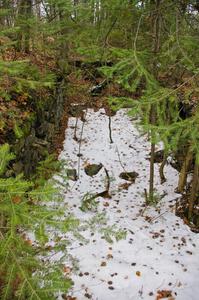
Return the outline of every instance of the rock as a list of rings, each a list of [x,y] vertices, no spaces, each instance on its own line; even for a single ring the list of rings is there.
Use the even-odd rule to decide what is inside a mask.
[[[55,134],[55,125],[49,122],[46,121],[45,120],[37,130],[37,137],[44,139],[46,139],[46,140],[51,142],[52,141]]]
[[[77,181],[78,178],[76,169],[67,169],[66,171],[68,179],[75,181]]]
[[[65,81],[63,77],[61,79],[59,76],[56,86],[47,99],[38,107],[34,107],[34,115],[31,119],[24,123],[24,136],[17,140],[15,136],[9,135],[9,143],[12,147],[12,152],[16,153],[16,158],[11,164],[11,172],[16,175],[22,173],[28,178],[35,172],[39,161],[44,160],[46,157],[47,152],[52,153],[52,152],[56,146],[54,142],[57,132],[60,128],[60,124],[64,109],[64,106],[66,102],[65,93]],[[34,93],[31,95],[33,100],[36,100],[37,95],[38,94]]]
[[[124,172],[120,173],[119,177],[125,180],[132,181],[130,182],[135,182],[135,180],[138,176],[139,175],[138,173],[133,171],[134,172]]]
[[[101,163],[99,164],[89,164],[84,168],[85,172],[88,176],[92,176],[91,177],[96,175],[101,169],[103,166]]]

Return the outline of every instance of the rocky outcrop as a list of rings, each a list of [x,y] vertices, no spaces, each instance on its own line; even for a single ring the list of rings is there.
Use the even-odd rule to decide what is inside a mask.
[[[34,172],[39,161],[45,158],[46,154],[52,152],[55,146],[53,142],[57,133],[59,132],[60,123],[63,113],[66,99],[65,98],[65,87],[66,85],[64,79],[62,79],[57,81],[57,85],[52,94],[45,101],[44,105],[38,107],[34,106],[35,117],[31,124],[28,125],[28,131],[22,138],[14,140],[11,146],[12,150],[16,155],[16,159],[13,163],[11,168],[11,172],[16,175],[23,172],[26,177],[30,177]]]

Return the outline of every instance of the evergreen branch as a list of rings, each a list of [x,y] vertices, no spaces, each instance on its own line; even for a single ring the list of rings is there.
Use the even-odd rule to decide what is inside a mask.
[[[189,63],[194,67],[194,65],[192,61],[190,59],[186,54],[184,50],[182,48],[180,44],[179,37],[179,20],[178,11],[177,9],[176,16],[176,38],[178,46],[181,52],[184,57],[188,62]]]
[[[143,107],[144,105],[153,104],[160,102],[165,99],[174,94],[183,87],[190,82],[197,76],[198,76],[199,72],[199,71],[192,76],[177,87],[178,88],[173,89],[169,92],[161,97],[157,98],[154,96],[156,92],[154,94],[152,93],[153,94],[148,94],[148,98],[150,98],[150,97],[154,99],[154,100],[150,101],[152,100],[148,101],[144,100],[142,103]],[[139,101],[136,102],[139,103]]]
[[[28,285],[32,292],[32,296],[33,294],[36,298],[34,299],[42,300],[42,299],[37,292],[31,282],[28,277],[30,275],[26,276],[26,273],[23,268],[22,268],[20,263],[19,263],[17,258],[13,252],[14,251],[11,251],[11,255],[16,263],[17,267],[18,265],[18,269],[19,269],[21,274]]]
[[[14,264],[13,266],[12,264],[11,269],[9,272],[9,277],[6,284],[6,289],[3,294],[3,300],[7,300],[8,298],[9,292],[11,289],[12,277],[14,268]]]

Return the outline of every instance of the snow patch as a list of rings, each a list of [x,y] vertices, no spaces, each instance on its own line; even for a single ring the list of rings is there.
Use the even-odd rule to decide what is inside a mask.
[[[198,281],[199,275],[199,236],[191,232],[188,226],[174,214],[174,206],[178,195],[174,193],[178,178],[178,172],[168,164],[165,167],[165,174],[167,181],[161,186],[158,170],[158,164],[155,164],[155,187],[159,195],[165,195],[156,207],[150,207],[144,210],[144,188],[148,189],[149,169],[149,160],[145,159],[149,156],[150,146],[146,135],[141,135],[137,128],[136,123],[132,123],[125,110],[121,110],[112,118],[112,131],[113,145],[109,139],[109,120],[103,109],[96,112],[88,110],[86,114],[86,122],[83,129],[83,138],[80,150],[82,156],[78,158],[79,148],[79,143],[73,139],[76,118],[69,118],[64,145],[60,158],[68,161],[69,167],[78,169],[79,160],[79,180],[75,183],[69,180],[69,188],[65,196],[65,201],[75,216],[81,220],[91,219],[92,212],[85,213],[79,209],[82,197],[88,192],[95,193],[102,192],[105,188],[106,175],[103,168],[95,177],[88,177],[84,171],[84,166],[88,163],[101,163],[108,171],[111,178],[110,193],[113,197],[109,199],[98,198],[99,203],[98,212],[106,212],[109,219],[108,225],[115,224],[127,231],[127,239],[110,244],[103,239],[99,233],[90,234],[85,232],[90,241],[85,245],[75,243],[71,245],[69,252],[79,259],[80,270],[71,277],[75,282],[72,293],[79,300],[88,299],[109,300],[114,299],[121,300],[156,299],[157,290],[171,290],[174,299],[185,300],[197,300],[199,289]],[[124,169],[129,172],[135,171],[139,174],[134,183],[129,186],[128,190],[122,189],[121,184],[127,182],[118,176]],[[77,137],[80,137],[83,122],[78,120]]]

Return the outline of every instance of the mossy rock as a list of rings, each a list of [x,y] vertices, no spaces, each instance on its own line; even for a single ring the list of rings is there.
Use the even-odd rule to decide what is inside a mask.
[[[85,172],[87,175],[92,177],[93,176],[97,175],[99,171],[100,171],[103,166],[101,163],[99,164],[90,164],[88,165],[84,168]]]
[[[124,172],[120,173],[119,177],[122,179],[133,182],[134,183],[139,174],[137,172],[133,171],[134,172]]]
[[[77,181],[78,178],[76,169],[67,169],[66,171],[68,179],[75,181]]]

